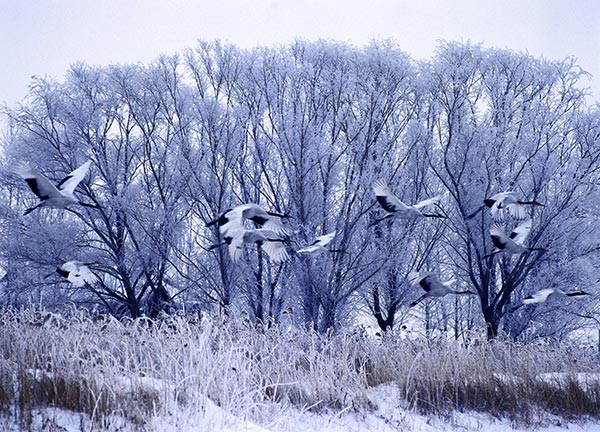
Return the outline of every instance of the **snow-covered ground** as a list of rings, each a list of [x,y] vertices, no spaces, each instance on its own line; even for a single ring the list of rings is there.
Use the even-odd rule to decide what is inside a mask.
[[[572,344],[550,347],[543,344],[517,344],[506,341],[461,343],[441,338],[409,337],[371,337],[360,332],[323,336],[310,331],[274,328],[264,333],[231,324],[189,321],[186,316],[174,316],[164,323],[100,321],[84,317],[41,319],[25,311],[4,317],[0,343],[0,432],[35,431],[205,432],[216,431],[282,432],[435,431],[600,431],[599,417],[600,373],[597,350]]]
[[[398,404],[401,399],[398,387],[393,384],[386,384],[371,389],[367,395],[373,407],[372,411],[364,412],[348,409],[338,412],[329,411],[316,413],[309,410],[299,410],[291,407],[261,426],[232,413],[227,412],[206,398],[199,405],[183,408],[173,404],[166,415],[155,415],[136,423],[116,415],[104,419],[101,425],[91,423],[89,417],[78,413],[55,408],[35,410],[29,430],[44,432],[56,431],[73,432],[99,430],[128,432],[137,430],[163,432],[311,432],[387,432],[408,431],[421,432],[458,431],[462,432],[471,431],[493,432],[514,431],[532,431],[530,427],[518,426],[507,420],[494,418],[480,413],[455,413],[446,418],[420,415]],[[578,422],[567,422],[561,418],[548,415],[546,418],[538,419],[540,424],[535,430],[541,432],[600,432],[600,423],[583,419]],[[5,418],[0,421],[0,430],[7,432],[16,432],[27,429],[20,428],[17,421]]]

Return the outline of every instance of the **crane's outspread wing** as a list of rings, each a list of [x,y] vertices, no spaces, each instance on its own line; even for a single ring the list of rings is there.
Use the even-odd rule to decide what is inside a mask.
[[[329,244],[334,238],[336,235],[336,231],[332,231],[332,232],[326,234],[318,237],[316,240],[321,246],[325,246]]]
[[[543,289],[532,294],[532,295],[528,296],[523,299],[523,304],[529,304],[540,303],[544,302],[554,293],[554,289],[550,288],[546,288],[548,289]]]
[[[272,217],[259,205],[254,203],[247,203],[236,207],[234,210],[238,211],[243,219],[247,219],[253,221],[261,227]]]
[[[268,239],[262,245],[263,249],[267,254],[272,261],[276,263],[280,263],[286,261],[289,257],[288,253],[282,240],[272,240]]]
[[[532,219],[527,219],[517,226],[510,235],[510,238],[516,243],[523,246],[525,238],[529,235],[532,228]]]
[[[77,186],[84,178],[88,171],[92,161],[88,159],[88,161],[67,175],[57,186],[60,191],[64,191],[72,194]]]
[[[492,216],[496,221],[500,221],[504,219],[504,214],[503,209],[508,208],[511,213],[511,209],[510,207],[512,203],[517,203],[518,199],[518,193],[511,191],[506,191],[495,194],[488,199],[493,202],[493,205],[489,208]]]
[[[492,218],[496,221],[502,221],[504,218],[504,214],[500,207],[499,206],[500,201],[496,200],[492,206],[490,207],[490,211]]]
[[[492,225],[490,228],[490,235],[493,243],[495,247],[499,248],[497,249],[502,249],[506,244],[508,237],[502,230],[498,225]]]
[[[244,235],[244,230],[240,228],[229,231],[224,237],[225,241],[228,245],[228,249],[230,257],[233,263],[237,263],[241,256],[243,251]]]
[[[527,215],[525,206],[517,202],[517,203],[508,204],[506,207],[508,210],[511,216],[517,219],[525,219]]]
[[[418,209],[430,206],[439,203],[441,196],[438,195],[433,197],[419,202],[412,207],[414,207]]]
[[[230,232],[235,232],[243,230],[243,222],[242,211],[237,207],[227,211],[220,216],[218,220],[220,233],[225,236]]]
[[[507,204],[511,202],[515,202],[518,201],[518,195],[516,192],[512,191],[504,191],[506,192],[501,192],[494,195],[490,197],[490,199],[500,203],[503,204]]]
[[[279,235],[284,236],[290,236],[293,232],[289,227],[284,226],[279,217],[274,216],[270,216],[262,226],[265,230],[266,229],[273,231]]]
[[[262,244],[262,247],[272,261],[276,263],[280,263],[286,261],[289,257],[282,238],[275,231],[268,229],[257,229],[253,230],[250,230],[246,232],[248,236],[248,241],[258,242]]]
[[[98,277],[85,265],[81,267],[80,272],[81,277],[86,283],[91,284],[95,283],[98,279]]]
[[[68,277],[68,280],[76,287],[83,287],[86,283],[90,284],[94,284],[98,280],[97,276],[93,273],[85,266],[80,268],[79,272],[71,272]]]
[[[58,189],[42,174],[26,165],[20,165],[15,171],[19,176],[25,180],[32,191],[36,196],[42,200],[46,200],[53,197],[57,197],[61,195]]]
[[[284,226],[279,217],[270,214],[260,206],[254,203],[249,203],[238,206],[234,210],[240,213],[241,224],[244,218],[251,220],[257,224],[262,228],[274,231],[277,235],[288,236],[294,232],[289,228]]]
[[[431,272],[421,272],[413,271],[408,274],[407,278],[411,284],[416,285],[421,284],[419,283],[427,277],[431,275]]]
[[[314,243],[303,248],[297,250],[296,253],[311,253],[316,252],[322,250],[322,246],[317,243],[319,242],[315,241]]]
[[[390,190],[387,185],[380,181],[376,181],[373,185],[372,188],[378,202],[386,211],[390,213],[394,213],[400,211],[408,210],[410,206],[408,206],[398,199]]]
[[[67,261],[56,270],[60,275],[64,277],[76,287],[83,287],[86,283],[91,284],[95,283],[99,278],[88,268],[88,266],[78,261]]]
[[[317,237],[314,242],[307,246],[296,251],[298,253],[310,253],[315,252],[321,250],[331,242],[336,234],[336,230],[321,236]]]

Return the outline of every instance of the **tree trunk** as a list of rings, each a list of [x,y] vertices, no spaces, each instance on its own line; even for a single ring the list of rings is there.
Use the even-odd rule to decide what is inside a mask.
[[[487,331],[487,339],[492,340],[496,339],[498,335],[499,323],[499,317],[496,311],[494,306],[490,306],[483,310],[483,314],[486,325]]]
[[[395,317],[395,313],[398,305],[397,301],[392,302],[387,309],[386,313],[386,317],[383,316],[383,312],[379,298],[379,290],[376,286],[373,291],[373,305],[374,315],[377,321],[379,328],[383,331],[391,330],[393,328]]]
[[[328,297],[321,299],[321,308],[323,312],[318,328],[320,333],[324,334],[330,330],[335,328],[335,303],[332,298]]]

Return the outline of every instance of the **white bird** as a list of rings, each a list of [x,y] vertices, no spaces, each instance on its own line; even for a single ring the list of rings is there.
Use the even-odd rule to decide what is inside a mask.
[[[234,263],[238,261],[242,253],[244,243],[255,243],[262,246],[263,249],[274,263],[280,263],[287,260],[289,256],[284,244],[284,239],[275,232],[271,230],[259,228],[260,229],[252,229],[238,228],[229,230],[224,235],[225,242],[229,247],[229,255]]]
[[[550,298],[567,297],[580,297],[592,295],[584,291],[578,291],[567,293],[557,288],[547,288],[538,291],[524,298],[522,302],[516,306],[511,309],[510,312],[513,312],[518,309],[525,305],[541,303],[548,301]]]
[[[526,219],[513,230],[510,235],[506,235],[497,225],[493,225],[490,229],[490,233],[494,249],[489,255],[485,255],[488,257],[501,252],[506,252],[510,254],[519,254],[528,251],[538,250],[541,251],[545,251],[545,248],[532,248],[524,245],[524,240],[529,234],[532,228],[532,219]]]
[[[93,263],[85,263],[78,261],[69,261],[66,262],[56,269],[56,273],[64,277],[76,287],[80,288],[86,284],[94,284],[99,278],[87,267]],[[45,276],[48,277],[52,275],[52,274]]]
[[[259,227],[273,231],[279,235],[286,236],[292,234],[292,230],[286,227],[281,223],[280,218],[285,218],[289,216],[267,211],[257,204],[251,203],[247,203],[227,210],[216,219],[211,221],[205,225],[208,227],[218,223],[220,232],[224,236],[230,229],[239,229],[244,227],[244,220],[250,220],[256,223]]]
[[[328,249],[325,247],[332,241],[336,234],[336,230],[321,236],[317,237],[314,242],[307,246],[296,251],[298,253],[310,253],[327,251]]]
[[[523,299],[523,304],[529,304],[542,303],[546,301],[552,297],[579,297],[591,295],[591,294],[584,291],[578,291],[567,293],[557,288],[547,288],[536,292],[528,296]]]
[[[509,214],[515,218],[519,219],[523,219],[527,216],[525,206],[528,205],[544,206],[536,200],[528,201],[523,201],[516,192],[510,191],[505,192],[498,193],[488,198],[484,199],[482,206],[473,213],[467,216],[467,219],[470,219],[477,215],[480,211],[486,207],[490,208],[491,215],[495,220],[499,221],[504,218],[504,214],[503,210],[508,210]]]
[[[436,196],[419,202],[411,206],[407,205],[398,199],[390,190],[386,184],[381,181],[377,181],[373,184],[372,188],[378,202],[388,214],[382,218],[378,219],[374,222],[370,224],[371,226],[385,219],[392,217],[396,218],[409,219],[420,217],[434,217],[443,218],[443,215],[426,213],[423,210],[427,207],[434,205],[440,201],[440,196]]]
[[[427,297],[443,297],[450,294],[457,295],[473,295],[477,293],[470,291],[456,291],[451,289],[450,286],[455,283],[454,279],[445,282],[441,282],[437,275],[431,272],[411,272],[408,276],[409,282],[414,285],[419,285],[426,293],[410,304],[411,308]]]
[[[33,207],[26,210],[24,214],[26,215],[38,208],[45,206],[59,208],[64,208],[71,204],[77,204],[89,207],[99,208],[98,206],[81,202],[74,194],[74,190],[86,175],[91,164],[91,159],[70,173],[55,187],[44,175],[26,165],[22,165],[16,169],[16,173],[26,181],[32,191],[42,202]]]

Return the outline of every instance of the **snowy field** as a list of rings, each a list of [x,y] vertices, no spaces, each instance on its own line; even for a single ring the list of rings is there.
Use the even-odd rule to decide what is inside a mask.
[[[315,431],[502,431],[506,430],[575,431],[600,431],[600,371],[597,352],[588,346],[531,344],[521,346],[510,342],[477,340],[469,344],[437,339],[375,338],[359,332],[324,337],[311,332],[273,328],[260,333],[242,326],[182,315],[159,321],[142,320],[121,322],[107,316],[93,317],[80,310],[67,318],[59,315],[26,311],[3,314],[0,400],[2,408],[1,430],[68,431]]]
[[[338,412],[315,413],[295,408],[288,408],[264,426],[243,419],[225,411],[207,399],[204,404],[192,409],[182,410],[175,407],[166,415],[157,415],[149,417],[147,423],[140,425],[115,415],[104,420],[103,425],[91,423],[90,416],[57,408],[49,408],[36,411],[32,419],[30,430],[75,432],[93,430],[111,430],[128,431],[139,430],[173,432],[258,432],[283,431],[306,432],[318,431],[329,432],[358,432],[362,431],[383,432],[406,431],[425,432],[448,431],[474,431],[497,432],[507,431],[574,432],[591,432],[600,430],[600,423],[591,420],[567,421],[559,417],[550,415],[544,416],[535,427],[519,426],[510,421],[479,413],[456,413],[446,418],[419,415],[398,405],[398,387],[391,385],[384,385],[371,390],[370,397],[376,408],[368,412],[357,412],[350,409]],[[0,424],[6,432],[21,431],[17,422],[4,420]]]

